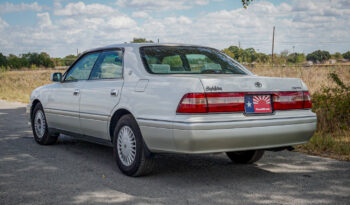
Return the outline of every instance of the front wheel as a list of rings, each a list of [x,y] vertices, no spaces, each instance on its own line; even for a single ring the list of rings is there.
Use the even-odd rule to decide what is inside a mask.
[[[251,164],[261,159],[264,153],[264,150],[250,150],[248,151],[243,151],[231,152],[227,152],[226,155],[230,158],[232,162],[236,163],[245,164]]]
[[[151,172],[154,166],[154,160],[150,156],[150,154],[146,147],[146,145],[144,144],[140,130],[135,120],[132,115],[124,115],[119,120],[115,129],[113,143],[114,147],[113,152],[115,161],[121,172],[129,176],[140,176],[145,175]]]
[[[36,104],[33,110],[32,121],[31,121],[34,138],[37,143],[43,145],[49,145],[54,144],[57,140],[59,134],[55,134],[49,133],[45,115],[42,105],[40,103]]]

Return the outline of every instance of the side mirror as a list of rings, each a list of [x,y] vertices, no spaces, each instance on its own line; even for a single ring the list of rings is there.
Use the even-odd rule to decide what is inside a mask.
[[[58,72],[54,72],[56,73],[52,73],[50,77],[50,80],[54,82],[61,82],[62,77],[62,73]]]

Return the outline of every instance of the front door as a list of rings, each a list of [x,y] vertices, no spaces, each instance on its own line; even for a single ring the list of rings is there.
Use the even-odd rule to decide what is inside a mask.
[[[58,83],[54,86],[52,88],[48,98],[48,103],[45,110],[48,126],[54,128],[63,130],[75,133],[81,133],[79,117],[79,104],[81,96],[81,89],[84,82],[88,79],[92,69],[100,53],[88,53],[81,57],[67,72],[62,82]]]
[[[100,55],[91,73],[89,80],[85,81],[81,89],[80,112],[80,120],[82,132],[86,135],[96,137],[108,140],[110,139],[108,125],[108,120],[114,107],[118,104],[121,95],[121,91],[123,84],[123,54],[122,50],[113,50],[103,51]]]

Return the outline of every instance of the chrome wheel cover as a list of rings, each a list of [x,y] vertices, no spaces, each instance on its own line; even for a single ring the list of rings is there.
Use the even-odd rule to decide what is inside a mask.
[[[134,134],[132,130],[129,126],[123,126],[120,130],[118,134],[117,146],[117,150],[118,154],[120,160],[124,166],[129,166],[134,162],[136,154],[136,139]]]
[[[46,122],[44,114],[42,110],[38,110],[35,115],[34,122],[34,129],[36,134],[39,139],[40,139],[44,136],[46,128]]]

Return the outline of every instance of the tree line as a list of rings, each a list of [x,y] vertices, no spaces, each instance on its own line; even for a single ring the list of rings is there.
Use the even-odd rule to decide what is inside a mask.
[[[31,52],[27,53],[21,54],[17,56],[13,54],[8,54],[10,55],[6,56],[1,53],[0,54],[0,70],[14,69],[29,68],[33,69],[38,68],[52,68],[58,66],[67,66],[71,65],[78,56],[73,55],[69,55],[63,58],[53,58],[49,56],[49,54],[42,52],[40,53]]]
[[[48,54],[44,52],[38,53],[32,52],[17,55],[11,54],[6,56],[0,53],[0,70],[18,69],[25,68],[29,68],[33,69],[41,67],[44,68],[50,68],[58,66],[69,66],[77,59],[78,55],[69,55],[63,58],[52,58]],[[321,50],[317,50],[313,52],[306,55],[302,53],[288,53],[288,51],[282,51],[280,54],[274,55],[274,64],[298,64],[302,63],[306,61],[311,61],[315,63],[322,63],[332,58],[336,60],[345,59],[350,60],[350,50],[342,54],[338,52],[331,55],[328,51]],[[264,53],[258,52],[253,48],[248,48],[244,49],[237,46],[230,46],[221,51],[241,63],[258,63],[265,64],[272,63],[271,55],[268,55]],[[130,43],[153,43],[153,41],[142,38],[134,38]]]
[[[286,50],[278,54],[274,54],[274,63],[279,64],[298,64],[302,63],[306,61],[311,61],[314,63],[323,63],[328,60],[331,59],[339,60],[344,59],[350,60],[350,50],[342,54],[338,52],[331,54],[327,51],[321,50],[317,50],[313,52],[306,55],[303,53],[290,53]],[[265,64],[268,63],[272,63],[272,56],[260,52],[256,52],[254,48],[250,48],[244,49],[237,46],[231,46],[222,50],[222,51],[229,56],[233,58],[241,63],[261,63]]]

